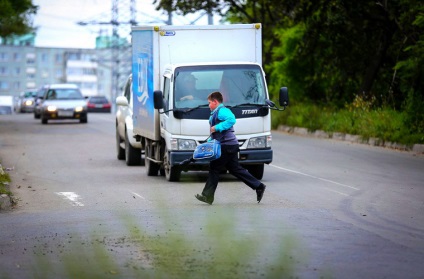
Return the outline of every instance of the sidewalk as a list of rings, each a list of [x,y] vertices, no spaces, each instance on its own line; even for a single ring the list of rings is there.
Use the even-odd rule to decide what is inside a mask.
[[[361,136],[341,133],[328,133],[324,131],[319,130],[311,132],[306,128],[293,127],[282,125],[280,125],[277,130],[296,135],[313,137],[317,138],[321,138],[338,140],[361,144],[365,144],[373,146],[383,147],[398,150],[411,152],[418,155],[420,154],[424,154],[424,144],[414,144],[411,148],[411,146],[404,145],[397,143],[385,141],[377,138],[371,138],[367,140],[362,139]]]

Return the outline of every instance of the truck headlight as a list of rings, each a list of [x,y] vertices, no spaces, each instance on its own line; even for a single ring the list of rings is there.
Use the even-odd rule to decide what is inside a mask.
[[[272,137],[270,134],[269,136],[265,136],[257,137],[249,139],[248,146],[247,144],[247,149],[253,149],[266,148],[270,148],[271,146],[272,141]]]
[[[85,109],[81,106],[77,106],[76,108],[75,106],[75,112],[81,112]]]
[[[194,150],[196,146],[196,142],[194,140],[186,139],[171,139],[171,146],[172,150]]]

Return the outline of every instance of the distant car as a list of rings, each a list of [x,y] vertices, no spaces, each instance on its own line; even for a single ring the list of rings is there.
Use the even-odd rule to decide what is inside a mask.
[[[125,85],[122,93],[116,99],[117,108],[116,115],[116,142],[117,158],[120,160],[125,160],[128,166],[134,165],[138,165],[143,164],[142,155],[142,147],[141,142],[136,140],[133,136],[133,124],[132,117],[133,113],[132,108],[132,78],[130,74]]]
[[[104,96],[91,96],[88,98],[87,105],[88,112],[103,112],[110,113],[111,111],[111,102]]]
[[[0,96],[0,115],[12,114],[13,113],[14,101],[14,97],[12,96]]]
[[[36,119],[40,119],[41,115],[41,109],[43,98],[45,94],[49,88],[49,85],[44,85],[44,86],[40,88],[37,92],[36,96],[33,98],[35,98],[34,113],[34,118]]]
[[[42,124],[47,124],[48,120],[67,119],[78,119],[82,123],[87,123],[87,104],[86,100],[77,86],[72,84],[54,84],[49,86],[49,88],[44,95],[42,99],[41,108],[41,113],[40,115]]]
[[[18,107],[17,111],[20,112],[28,112],[32,113],[34,111],[35,103],[35,97],[37,96],[37,92],[35,91],[28,91],[26,92],[22,92],[19,97],[18,102]]]

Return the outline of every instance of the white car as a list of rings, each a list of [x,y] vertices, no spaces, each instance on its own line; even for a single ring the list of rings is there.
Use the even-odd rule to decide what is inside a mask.
[[[47,124],[48,120],[71,119],[76,119],[80,121],[80,123],[87,123],[87,102],[86,100],[77,86],[73,84],[51,84],[42,99],[40,114],[42,124]]]
[[[127,166],[140,165],[144,163],[144,160],[142,160],[142,145],[140,141],[136,141],[133,135],[133,122],[132,117],[133,113],[132,108],[132,93],[133,95],[132,86],[132,77],[131,74],[128,78],[121,95],[116,98],[117,109],[116,114],[116,143],[117,157],[120,161],[125,159]]]
[[[0,96],[0,115],[7,114],[11,114],[13,113],[14,103],[14,97],[12,96]]]
[[[35,103],[35,97],[37,96],[37,92],[35,91],[25,91],[27,92],[22,92],[19,97],[17,105],[17,111],[22,113],[23,112],[28,112],[32,113],[34,111]]]

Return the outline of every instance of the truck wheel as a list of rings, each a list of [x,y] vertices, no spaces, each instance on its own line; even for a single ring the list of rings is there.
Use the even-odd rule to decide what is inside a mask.
[[[177,166],[171,166],[170,164],[169,157],[169,153],[167,148],[165,146],[164,159],[164,170],[166,179],[171,182],[178,182],[180,179],[181,171],[179,167]]]
[[[116,143],[117,159],[120,160],[124,160],[125,158],[125,149],[121,147],[121,139],[118,131],[118,127],[116,127]]]
[[[154,154],[152,146],[150,141],[146,141],[145,148],[145,165],[146,171],[148,176],[157,176],[158,174],[159,169],[159,165],[156,163],[148,159],[149,158],[154,158]]]
[[[127,131],[125,131],[125,157],[127,166],[129,166],[140,165],[141,161],[141,150],[137,148],[132,147],[130,143],[128,138]]]
[[[257,179],[260,180],[263,178],[264,170],[264,164],[259,164],[255,165],[246,165],[245,167],[249,172],[253,176]]]

